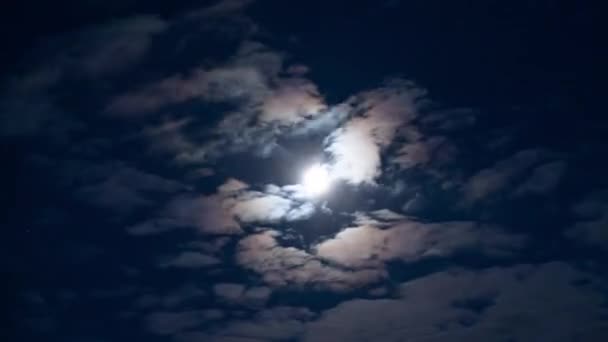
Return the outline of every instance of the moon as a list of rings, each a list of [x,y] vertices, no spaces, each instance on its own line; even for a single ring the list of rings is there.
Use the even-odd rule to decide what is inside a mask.
[[[324,193],[329,189],[331,181],[329,173],[327,167],[323,165],[319,164],[315,164],[307,169],[304,173],[303,176],[302,184],[307,193],[311,196],[318,196]]]

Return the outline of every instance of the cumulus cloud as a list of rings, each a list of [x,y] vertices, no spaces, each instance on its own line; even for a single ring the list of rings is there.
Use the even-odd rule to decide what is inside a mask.
[[[230,61],[220,66],[195,69],[185,74],[177,74],[116,97],[105,110],[108,112],[121,114],[143,114],[156,111],[166,106],[192,100],[212,102],[227,102],[236,104],[239,108],[236,113],[224,120],[224,124],[220,124],[219,129],[239,123],[242,128],[247,128],[246,122],[254,116],[261,123],[277,123],[287,125],[292,125],[318,113],[326,107],[316,85],[306,79],[297,77],[285,77],[280,74],[283,68],[283,56],[260,43],[245,40]]]
[[[455,270],[440,272],[405,283],[400,286],[400,299],[367,300],[357,299],[344,302],[324,312],[320,319],[307,324],[302,341],[400,341],[404,340],[427,341],[491,341],[506,340],[531,341],[542,340],[559,341],[582,340],[599,342],[608,331],[608,323],[598,318],[606,315],[606,309],[602,304],[606,297],[591,286],[576,286],[577,279],[586,279],[593,284],[599,280],[562,263],[551,263],[535,266],[529,265],[474,271]]]
[[[258,192],[250,191],[234,198],[229,199],[228,202],[234,215],[244,222],[260,222],[275,223],[284,220],[290,221],[308,218],[312,215],[315,209],[313,205],[309,203],[299,203],[289,198]]]
[[[178,105],[195,101],[214,104],[228,104],[231,108],[224,112],[221,119],[212,127],[206,127],[193,136],[189,136],[183,132],[187,125],[193,124],[194,118],[168,122],[159,127],[152,127],[146,133],[149,137],[151,151],[173,153],[176,161],[183,164],[210,162],[224,155],[252,148],[256,154],[266,156],[276,148],[278,137],[321,115],[328,108],[315,84],[301,76],[284,73],[284,54],[273,50],[258,42],[244,40],[232,58],[221,64],[195,68],[127,91],[114,97],[106,107],[105,112],[120,116],[138,116],[162,111],[172,105]]]
[[[425,93],[408,82],[396,81],[383,88],[363,93],[354,99],[356,106],[354,110],[357,114],[342,127],[333,132],[328,138],[325,150],[333,159],[331,166],[331,172],[333,176],[353,184],[365,183],[374,184],[381,171],[381,154],[391,143],[402,126],[406,125],[417,116],[416,100]]]
[[[262,122],[277,122],[289,125],[299,122],[309,117],[316,115],[326,108],[323,100],[315,84],[305,79],[292,78],[280,80],[275,90],[263,102],[259,119]]]
[[[247,269],[257,272],[268,285],[275,287],[284,287],[289,286],[346,292],[368,285],[383,279],[386,275],[383,270],[363,270],[349,271],[327,265],[313,255],[294,247],[284,247],[279,245],[272,230],[250,235],[240,240],[237,246],[236,259],[238,264]]]
[[[348,268],[383,268],[385,262],[397,260],[408,262],[417,261],[425,258],[447,256],[454,254],[460,251],[476,249],[491,256],[507,256],[521,248],[525,240],[522,236],[508,234],[498,228],[480,225],[470,222],[456,222],[424,223],[407,220],[402,220],[389,223],[379,224],[373,221],[357,226],[347,228],[340,232],[333,238],[325,240],[315,246],[316,256]]]
[[[181,195],[168,202],[159,218],[142,222],[127,228],[128,232],[135,235],[157,234],[177,228],[189,227],[196,228],[199,232],[209,234],[242,234],[241,223],[277,223],[285,221],[294,221],[308,218],[315,212],[315,208],[312,204],[290,196],[288,192],[269,193],[251,190],[247,184],[235,179],[230,179],[218,187],[218,193],[206,196]]]

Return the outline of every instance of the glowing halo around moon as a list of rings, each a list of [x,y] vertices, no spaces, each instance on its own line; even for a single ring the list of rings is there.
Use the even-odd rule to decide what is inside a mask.
[[[326,166],[319,164],[315,164],[306,170],[303,175],[302,184],[307,194],[312,197],[321,195],[329,190],[331,182],[331,178],[328,170]]]

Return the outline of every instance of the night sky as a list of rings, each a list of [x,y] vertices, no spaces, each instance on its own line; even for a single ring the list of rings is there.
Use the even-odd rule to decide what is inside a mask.
[[[608,122],[598,69],[604,53],[597,8],[589,1],[448,1],[426,0],[328,1],[230,0],[210,1],[24,0],[3,4],[0,13],[0,229],[0,341],[13,342],[247,342],[280,341],[329,342],[474,341],[525,342],[608,341]]]

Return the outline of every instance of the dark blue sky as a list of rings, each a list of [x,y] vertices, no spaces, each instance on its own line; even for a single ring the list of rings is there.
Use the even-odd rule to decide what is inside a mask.
[[[606,259],[608,255],[608,165],[604,159],[608,126],[600,90],[599,67],[603,54],[596,6],[582,1],[288,1],[224,0],[220,1],[103,1],[13,2],[2,11],[0,112],[2,237],[1,242],[3,341],[107,342],[132,340],[186,342],[213,341],[604,341],[608,335]],[[317,163],[328,172],[329,191],[314,195],[301,176]]]

